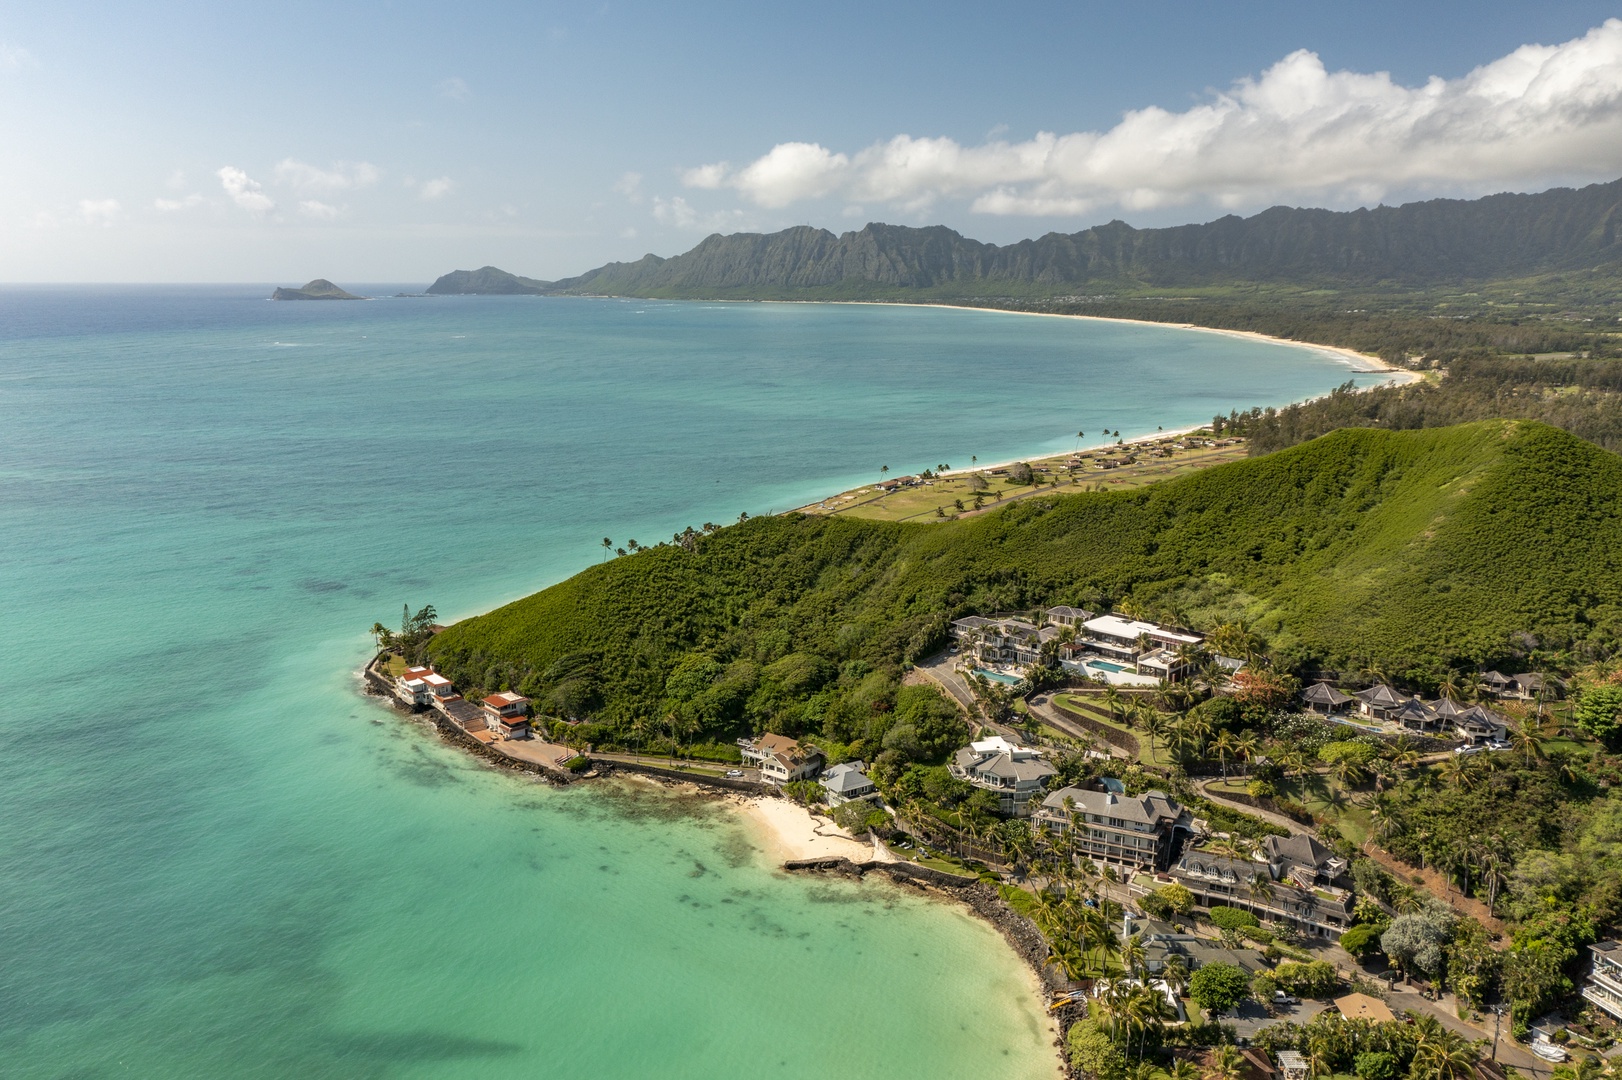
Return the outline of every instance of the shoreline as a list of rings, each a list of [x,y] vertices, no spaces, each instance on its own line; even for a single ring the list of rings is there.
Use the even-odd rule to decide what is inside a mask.
[[[1358,364],[1351,373],[1386,373],[1391,377],[1376,385],[1405,385],[1422,380],[1421,374],[1396,366],[1376,356],[1344,347],[1287,339],[1255,332],[1122,317],[1031,311],[938,302],[807,300],[781,300],[777,301],[735,301],[743,302],[927,308],[1043,318],[1071,319],[1197,331],[1264,343],[1309,350],[1349,364]],[[1197,424],[1138,435],[1117,442],[1107,442],[1086,446],[1067,453],[1094,452],[1120,446],[1134,446],[1168,437],[1187,435],[1208,425]],[[996,462],[980,463],[969,469],[955,469],[937,474],[946,477],[960,477],[994,468],[1005,468],[1017,462],[1047,461],[1067,454],[1038,453]],[[846,492],[840,491],[780,513],[792,513]],[[1276,407],[1280,409],[1328,397],[1326,392]]]
[[[431,707],[420,713],[408,710],[380,685],[384,680],[374,669],[376,657],[361,670],[361,698],[385,706],[395,715],[426,722],[443,743],[494,768],[527,773],[532,781],[556,788],[591,779],[704,797],[743,826],[760,844],[763,856],[775,872],[819,871],[860,879],[875,871],[892,887],[913,891],[933,901],[949,902],[989,927],[1015,955],[1055,1055],[1055,1077],[1072,1077],[1065,1050],[1063,1024],[1047,1009],[1054,992],[1044,974],[1048,950],[1045,939],[1033,924],[1008,908],[994,889],[975,879],[956,880],[941,872],[900,860],[881,843],[858,841],[827,818],[774,792],[748,792],[725,789],[668,774],[636,772],[614,768],[575,778],[562,778],[532,764],[505,757],[468,737]]]

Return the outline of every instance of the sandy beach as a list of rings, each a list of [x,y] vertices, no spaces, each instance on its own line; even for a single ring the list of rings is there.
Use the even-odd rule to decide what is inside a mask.
[[[806,808],[783,799],[767,797],[757,797],[736,801],[735,805],[741,815],[751,822],[766,847],[768,856],[777,864],[792,860],[842,857],[858,863],[875,860],[875,848],[870,842],[856,840],[825,817],[815,816]]]

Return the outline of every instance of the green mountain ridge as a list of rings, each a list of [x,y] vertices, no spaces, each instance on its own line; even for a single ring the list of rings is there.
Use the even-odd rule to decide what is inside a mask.
[[[1139,230],[1119,220],[1071,234],[1055,233],[1005,246],[980,243],[943,226],[915,228],[874,223],[841,235],[805,225],[770,234],[711,235],[685,254],[608,265],[554,283],[516,277],[494,268],[444,275],[430,293],[480,292],[725,299],[840,299],[1064,296],[1082,289],[1197,288],[1245,282],[1358,287],[1418,287],[1599,270],[1610,276],[1622,271],[1618,226],[1622,213],[1622,180],[1575,189],[1559,188],[1532,194],[1500,194],[1474,200],[1441,199],[1345,212],[1276,206],[1246,219],[1231,215],[1203,224]]]
[[[791,733],[813,730],[860,695],[865,672],[882,673],[941,647],[950,618],[1064,602],[1100,610],[1125,599],[1203,628],[1242,617],[1263,634],[1282,663],[1303,670],[1376,664],[1421,686],[1447,669],[1612,647],[1622,633],[1622,459],[1552,427],[1530,422],[1486,421],[1423,431],[1343,429],[1300,446],[1132,491],[1036,497],[987,515],[927,526],[793,515],[753,520],[608,562],[495,611],[454,625],[431,641],[431,658],[462,686],[521,689],[547,711],[595,718],[618,730],[638,717],[658,719],[671,710],[673,671],[709,670],[695,724],[716,737],[767,726]]]

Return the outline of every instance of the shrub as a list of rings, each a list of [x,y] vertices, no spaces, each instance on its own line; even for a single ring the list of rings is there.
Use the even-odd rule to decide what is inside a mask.
[[[1250,980],[1244,971],[1236,965],[1222,962],[1212,962],[1200,967],[1189,980],[1189,996],[1206,1014],[1217,1014],[1235,1009],[1246,1000],[1250,992]]]
[[[1256,916],[1244,910],[1224,905],[1215,905],[1210,910],[1210,921],[1220,929],[1238,931],[1246,927],[1259,927],[1260,923]]]
[[[1296,961],[1284,961],[1275,968],[1273,976],[1279,987],[1290,993],[1304,997],[1323,998],[1332,994],[1340,983],[1339,975],[1333,965],[1323,961],[1300,962]]]
[[[592,763],[589,757],[582,755],[578,755],[569,759],[563,763],[563,767],[572,772],[579,773],[587,771],[591,766]]]
[[[1073,1068],[1094,1080],[1121,1080],[1126,1073],[1127,1063],[1125,1057],[1106,1032],[1091,1020],[1081,1020],[1072,1026],[1066,1038],[1068,1058]]]
[[[1354,1069],[1356,1076],[1361,1080],[1395,1080],[1398,1069],[1398,1061],[1392,1053],[1373,1051],[1366,1051],[1356,1055]]]
[[[1380,939],[1383,928],[1375,923],[1354,926],[1341,935],[1340,944],[1348,953],[1361,960],[1379,952],[1381,948]]]
[[[1272,781],[1264,779],[1257,779],[1251,781],[1247,786],[1247,790],[1250,796],[1260,799],[1269,799],[1275,797],[1277,793],[1277,787]]]

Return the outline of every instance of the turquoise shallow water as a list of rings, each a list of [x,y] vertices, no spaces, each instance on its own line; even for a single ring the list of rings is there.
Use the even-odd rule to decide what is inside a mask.
[[[485,771],[355,692],[370,622],[431,601],[447,616],[466,615],[555,580],[599,557],[601,536],[652,542],[687,525],[784,508],[878,474],[1074,446],[1074,430],[1117,427],[1128,435],[1321,392],[1348,378],[1346,366],[1302,350],[1164,329],[928,309],[504,299],[270,305],[258,288],[0,289],[0,671],[0,1074],[22,1077],[183,1076],[479,1077],[1042,1076],[1052,1055],[1019,966],[991,931],[961,913],[886,889],[774,875],[740,824],[711,805],[605,788],[556,792]]]

